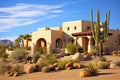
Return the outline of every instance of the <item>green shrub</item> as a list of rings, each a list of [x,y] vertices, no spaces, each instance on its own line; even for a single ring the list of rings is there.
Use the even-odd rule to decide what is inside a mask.
[[[91,75],[96,75],[98,72],[97,65],[93,63],[88,63],[90,64],[86,65],[87,70],[90,71]]]
[[[39,70],[42,71],[42,69],[45,65],[46,66],[48,65],[43,61],[45,60],[41,60],[38,65],[39,66]]]
[[[74,44],[71,42],[70,42],[66,44],[67,51],[71,53],[75,53],[76,48]]]
[[[11,67],[9,64],[2,64],[4,63],[0,64],[0,73],[1,75],[5,74],[6,71],[10,71]]]
[[[13,72],[23,73],[23,65],[17,64],[16,64],[13,66],[12,67],[10,70],[10,72],[15,73]]]
[[[2,53],[0,53],[0,59],[1,57],[4,58],[8,58],[8,54],[4,52]]]
[[[57,61],[56,57],[52,54],[48,54],[45,56],[45,60],[46,64],[53,64],[57,62]]]
[[[97,65],[98,68],[101,69],[108,69],[109,67],[109,63],[103,61],[99,61]]]
[[[61,70],[65,69],[65,65],[69,62],[71,61],[67,60],[61,60],[63,61],[58,61],[58,66]]]
[[[78,50],[79,53],[83,53],[83,48],[79,47]]]
[[[33,56],[33,61],[35,64],[38,60],[40,55],[38,54],[40,53],[35,53]]]
[[[21,61],[27,57],[28,53],[23,49],[16,49],[15,52],[14,51],[11,55],[11,58],[17,61]]]
[[[100,61],[106,61],[106,57],[102,56],[100,59]]]
[[[31,48],[32,47],[28,46],[27,50],[31,50]]]

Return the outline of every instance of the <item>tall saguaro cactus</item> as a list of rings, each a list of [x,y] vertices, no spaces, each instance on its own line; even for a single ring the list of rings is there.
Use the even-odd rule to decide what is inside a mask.
[[[91,9],[91,20],[92,34],[95,41],[95,45],[97,48],[99,52],[100,50],[100,54],[101,58],[103,55],[103,51],[102,47],[103,49],[102,43],[106,41],[108,39],[109,25],[110,16],[110,12],[109,10],[107,14],[106,12],[106,16],[104,24],[100,24],[100,13],[98,9],[96,13],[97,14],[96,17],[96,22],[97,23],[93,22],[93,12]]]

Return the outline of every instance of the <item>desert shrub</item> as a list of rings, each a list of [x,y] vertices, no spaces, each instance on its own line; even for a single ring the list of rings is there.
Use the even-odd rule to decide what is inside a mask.
[[[83,48],[79,47],[78,50],[79,53],[83,53]]]
[[[107,61],[106,58],[107,57],[102,56],[101,58],[100,56],[100,61]]]
[[[11,67],[9,64],[2,64],[4,63],[0,64],[0,73],[1,75],[5,74],[6,71],[10,71]]]
[[[41,60],[38,64],[39,70],[42,71],[42,69],[45,65],[46,66],[48,65],[43,61],[45,60]]]
[[[87,70],[90,71],[91,75],[96,75],[98,72],[97,65],[93,63],[90,63],[86,65]]]
[[[23,49],[16,49],[15,52],[12,53],[10,57],[13,59],[17,61],[21,61],[27,57],[28,53]]]
[[[4,52],[1,53],[0,51],[0,59],[2,57],[3,58],[7,58],[8,56],[8,54]]]
[[[3,58],[7,58],[8,56],[8,54],[4,52],[6,51],[4,50],[6,50],[8,46],[4,43],[1,43],[0,46],[0,58],[3,57]]]
[[[31,50],[31,48],[32,47],[28,46],[27,50]]]
[[[10,72],[14,73],[17,72],[19,73],[23,73],[23,65],[17,64],[15,64],[15,65],[11,67]]]
[[[61,60],[63,61],[58,61],[58,66],[61,70],[65,69],[65,65],[69,62],[71,61],[67,60]]]
[[[35,53],[33,56],[33,61],[35,64],[38,60],[40,55],[39,53]]]
[[[100,61],[99,61],[97,65],[98,68],[101,69],[108,69],[109,67],[109,63],[108,62]]]
[[[68,52],[73,53],[75,53],[76,48],[74,44],[71,42],[70,42],[66,44],[66,48]]]
[[[111,54],[116,56],[120,56],[120,50],[115,50],[111,52]]]
[[[98,48],[96,46],[92,46],[90,50],[91,50],[90,53],[92,55],[96,55],[98,51]]]
[[[56,54],[56,53],[55,49],[51,49],[50,52],[50,54]]]
[[[57,61],[56,57],[52,54],[48,54],[46,55],[44,61],[45,59],[46,64],[53,64],[57,62]]]

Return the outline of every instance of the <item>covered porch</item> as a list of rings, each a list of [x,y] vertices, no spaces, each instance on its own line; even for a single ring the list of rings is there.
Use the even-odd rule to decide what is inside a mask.
[[[95,42],[93,38],[92,37],[92,32],[90,31],[82,31],[84,32],[73,33],[72,36],[76,37],[76,51],[78,51],[78,43],[77,42],[80,37],[82,38],[82,42],[81,47],[82,47],[84,51],[90,52],[91,51],[91,47],[94,46],[95,46]]]

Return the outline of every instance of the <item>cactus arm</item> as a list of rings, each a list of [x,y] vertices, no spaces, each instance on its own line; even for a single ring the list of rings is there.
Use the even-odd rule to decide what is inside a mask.
[[[96,41],[95,34],[95,26],[93,22],[93,11],[91,9],[91,17],[90,15],[91,20],[91,24],[92,34],[95,41]]]
[[[100,38],[100,13],[97,9],[96,21],[97,19],[96,24],[96,36],[97,44],[99,44]]]

